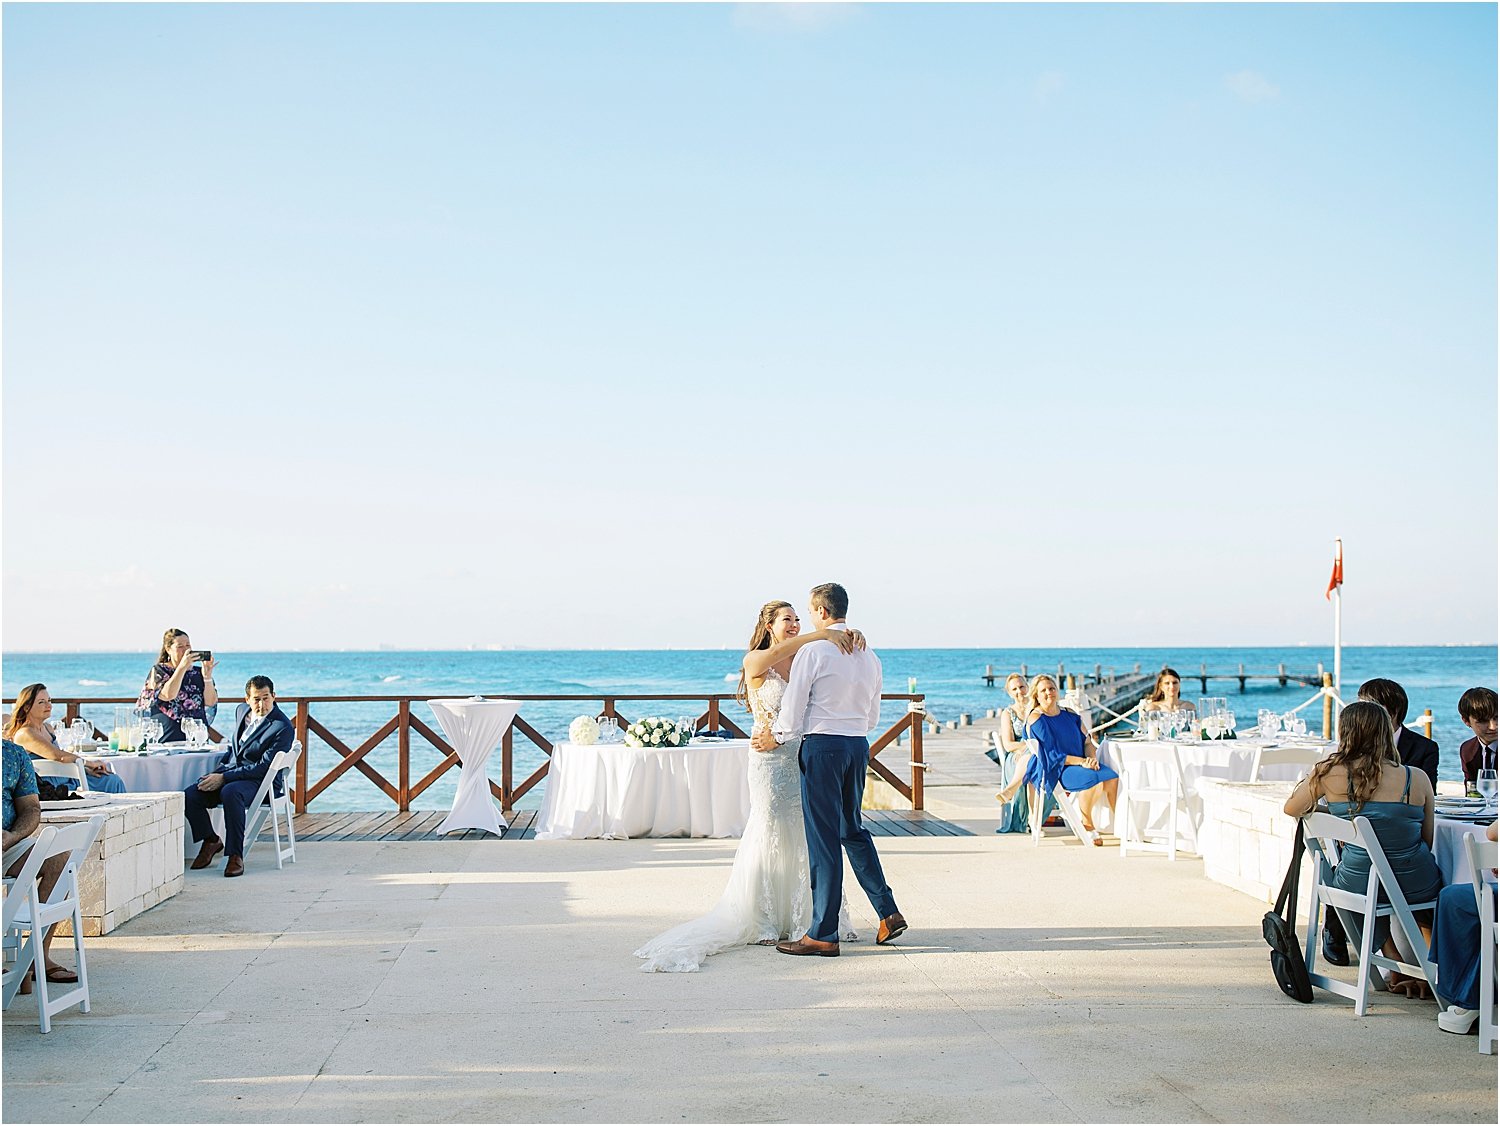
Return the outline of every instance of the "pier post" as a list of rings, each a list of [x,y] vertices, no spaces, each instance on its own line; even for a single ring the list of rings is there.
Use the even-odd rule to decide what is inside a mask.
[[[1027,666],[1024,662],[1021,666],[1020,671],[1022,677],[1029,680]]]
[[[513,812],[513,732],[514,728],[513,724],[505,730],[501,743],[502,757],[501,805],[503,814],[510,816]]]
[[[1424,714],[1422,720],[1425,735],[1428,739],[1432,739],[1433,719],[1433,711],[1429,708],[1424,710]]]
[[[1246,690],[1246,677],[1244,669],[1244,663],[1239,663],[1239,674],[1238,678],[1239,684],[1239,693],[1244,694]]]
[[[1201,694],[1206,696],[1208,691],[1207,684],[1208,677],[1206,671],[1206,663],[1200,663],[1200,672]]]
[[[308,781],[308,760],[310,756],[309,737],[309,702],[305,699],[299,699],[297,703],[297,712],[295,722],[296,735],[303,748],[303,752],[298,758],[297,762],[294,801],[296,813],[305,813],[307,808],[306,795]]]
[[[995,685],[995,676],[993,670],[993,666],[988,663],[985,667],[984,679],[987,687],[993,688]]]
[[[1284,663],[1278,663],[1278,683],[1281,688],[1287,687],[1287,678]]]
[[[1060,661],[1057,668],[1057,680],[1060,687],[1063,685],[1065,678],[1064,663]]]
[[[1332,738],[1333,724],[1333,701],[1331,696],[1325,694],[1323,698],[1323,740],[1328,740]],[[1332,674],[1323,671],[1322,676],[1322,686],[1326,689],[1332,687]]]
[[[1067,690],[1070,692],[1077,690],[1077,678],[1075,674],[1069,674],[1067,677]]]
[[[402,698],[398,704],[398,808],[400,812],[409,812],[410,794],[410,698]]]
[[[924,809],[924,780],[922,720],[922,713],[913,713],[911,725],[911,784],[913,810],[920,810]]]
[[[1136,662],[1134,666],[1134,675],[1139,676],[1141,672],[1141,666],[1139,662]]]
[[[1102,664],[1096,663],[1094,674],[1095,684],[1102,683]]]

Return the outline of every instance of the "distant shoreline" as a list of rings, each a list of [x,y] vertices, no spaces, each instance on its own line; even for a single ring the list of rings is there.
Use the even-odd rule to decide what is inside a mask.
[[[429,648],[412,647],[346,648],[222,648],[224,653],[249,654],[270,653],[374,655],[392,653],[448,654],[477,653],[691,653],[739,652],[736,646],[682,647],[626,647],[516,646],[512,647]],[[1030,653],[1124,653],[1180,649],[1193,651],[1304,650],[1331,649],[1332,645],[1307,643],[1252,645],[1197,645],[1188,643],[1130,646],[1091,646],[1087,645],[1031,646],[1016,644],[985,646],[910,646],[883,644],[878,648],[896,651],[951,652],[1002,652],[1023,651]],[[1423,642],[1344,645],[1345,651],[1381,649],[1498,649],[1500,642]],[[50,656],[71,654],[125,656],[148,652],[148,648],[127,649],[9,649],[0,651],[0,657]]]

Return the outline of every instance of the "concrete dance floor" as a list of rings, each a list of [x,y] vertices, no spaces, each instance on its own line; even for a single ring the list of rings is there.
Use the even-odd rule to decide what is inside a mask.
[[[630,953],[642,939],[708,908],[721,890],[735,841],[305,843],[298,863],[278,874],[262,845],[241,880],[191,871],[183,894],[89,945],[94,1012],[62,1014],[43,1038],[29,997],[18,998],[4,1017],[3,1090],[6,1122],[79,1121],[690,1121],[1496,1121],[1496,1059],[1477,1054],[1476,1039],[1439,1033],[1433,1004],[1378,997],[1366,1019],[1327,994],[1301,1007],[1276,991],[1258,925],[1264,906],[1202,878],[1200,863],[1088,850],[1054,835],[1035,850],[1025,837],[884,838],[878,844],[911,929],[895,947],[875,947],[869,908],[854,887],[850,900],[865,939],[836,959],[792,959],[758,947],[715,956],[698,975],[644,975]]]

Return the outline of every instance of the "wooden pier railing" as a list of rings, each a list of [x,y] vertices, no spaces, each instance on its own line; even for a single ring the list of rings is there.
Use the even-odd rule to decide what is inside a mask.
[[[435,699],[452,699],[452,693],[431,695],[349,696],[279,696],[276,702],[293,720],[297,736],[306,750],[299,758],[292,797],[299,813],[350,771],[356,771],[404,813],[412,802],[459,763],[458,755],[442,736],[412,711],[412,705]],[[871,739],[870,769],[918,810],[924,809],[922,729],[924,694],[885,694],[882,700],[904,702],[908,709],[893,725]],[[504,694],[503,698],[528,703],[578,703],[580,714],[612,716],[625,725],[632,721],[621,705],[638,718],[637,704],[699,703],[695,731],[727,731],[744,739],[748,734],[725,710],[743,711],[731,694],[668,694],[562,695]],[[505,812],[546,777],[554,745],[518,712],[500,743],[501,780],[489,783]],[[315,715],[317,705],[390,704],[395,712],[354,747],[338,736]],[[518,733],[537,748],[545,761],[518,783],[514,777],[514,739]],[[62,698],[54,697],[54,706],[65,709],[65,720],[70,724],[86,706],[134,705],[136,697]],[[309,758],[314,736],[337,754],[340,760],[319,778],[310,778]],[[371,754],[394,735],[397,740],[396,778],[388,778],[367,760]],[[412,779],[413,732],[442,756],[434,767]],[[903,737],[909,737],[910,757],[906,779],[877,757],[893,746],[902,746]],[[213,741],[223,741],[221,732],[210,730]]]
[[[1316,687],[1321,685],[1324,672],[1321,662],[1314,672],[1289,672],[1284,663],[1279,663],[1275,671],[1261,672],[1248,672],[1242,662],[1234,672],[1210,672],[1202,662],[1198,673],[1184,673],[1183,681],[1199,680],[1202,694],[1207,695],[1209,680],[1233,680],[1238,682],[1239,693],[1244,693],[1249,680],[1275,680],[1282,689],[1291,684]],[[1092,673],[1068,673],[1060,662],[1055,673],[1058,684],[1067,688],[1106,685],[1118,679],[1147,676],[1154,679],[1155,673],[1143,673],[1139,663],[1135,664],[1133,670],[1118,674],[1114,668],[1105,669],[1097,663]],[[993,665],[987,665],[982,677],[987,687],[995,687],[998,681],[1001,685],[1010,672],[995,673]],[[1029,680],[1028,668],[1024,663],[1018,671]]]

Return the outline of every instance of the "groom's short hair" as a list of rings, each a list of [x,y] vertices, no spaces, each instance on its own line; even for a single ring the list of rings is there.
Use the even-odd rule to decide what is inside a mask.
[[[813,588],[811,592],[811,602],[814,607],[822,610],[835,620],[846,618],[848,609],[848,596],[846,590],[838,583],[825,583]]]

